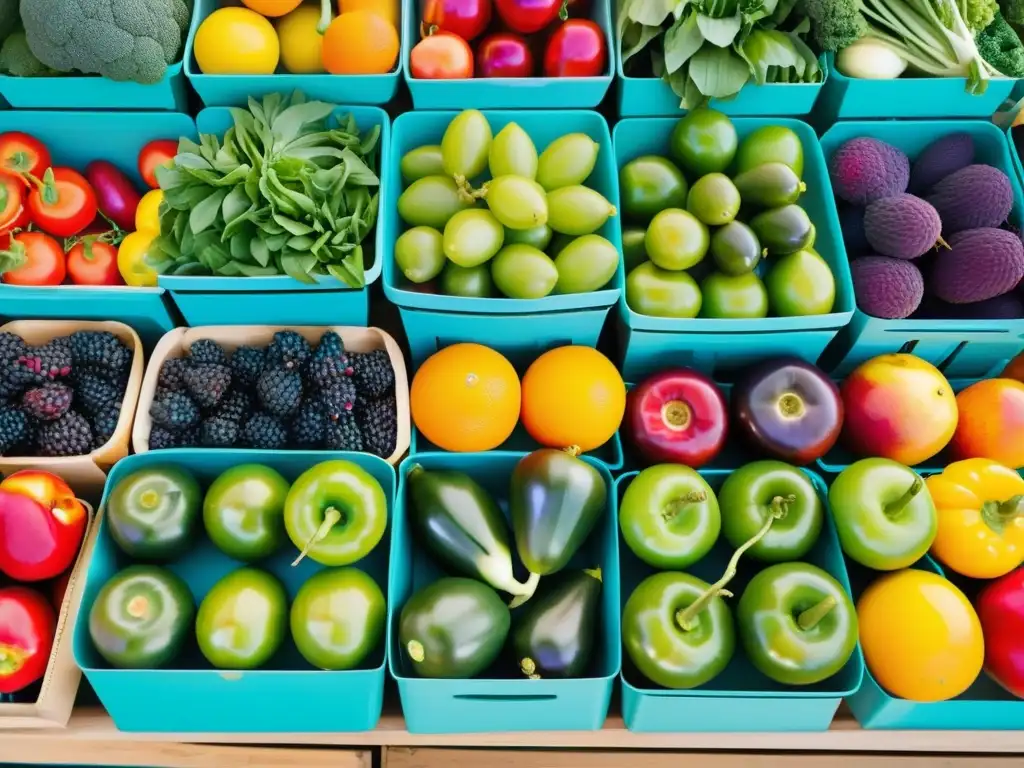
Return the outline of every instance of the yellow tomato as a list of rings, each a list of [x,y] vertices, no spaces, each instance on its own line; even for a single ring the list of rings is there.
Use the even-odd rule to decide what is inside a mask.
[[[299,6],[302,0],[242,0],[243,5],[260,14],[267,17],[277,17],[285,15],[289,13]]]
[[[280,43],[282,64],[288,72],[296,74],[309,74],[325,72],[322,59],[322,37],[317,29],[320,18],[319,10],[315,6],[303,5],[276,22],[276,29]]]
[[[138,231],[127,235],[121,243],[118,250],[117,261],[119,272],[127,285],[139,287],[152,287],[157,285],[157,272],[145,262],[145,257],[156,235],[154,232]]]
[[[364,10],[369,11],[381,16],[390,22],[397,30],[399,21],[399,5],[397,0],[339,0],[339,12],[343,13],[360,10]]]
[[[146,193],[141,199],[135,214],[135,227],[137,231],[143,231],[158,234],[160,230],[159,213],[159,207],[164,198],[161,190],[155,189]]]
[[[948,700],[964,692],[977,678],[981,672],[984,659],[984,645],[980,621],[968,598],[955,586],[938,574],[914,569],[908,569],[882,575],[864,591],[857,604],[860,642],[868,668],[878,683],[892,695],[912,701],[929,702]]]
[[[277,67],[280,54],[280,46],[274,26],[263,16],[247,8],[227,7],[215,11],[202,22],[196,33],[194,41],[194,52],[200,71],[205,74],[272,74]]]

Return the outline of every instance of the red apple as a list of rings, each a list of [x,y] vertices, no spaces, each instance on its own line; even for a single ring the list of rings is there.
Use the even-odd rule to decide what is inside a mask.
[[[79,502],[70,488],[62,479],[50,473],[36,470],[22,470],[11,475],[0,483],[0,570],[18,581],[37,581],[56,577],[69,568],[74,561],[80,547],[88,521],[84,506]]]

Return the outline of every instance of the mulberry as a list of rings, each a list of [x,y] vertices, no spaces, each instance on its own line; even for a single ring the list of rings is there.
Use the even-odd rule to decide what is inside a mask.
[[[362,436],[366,451],[386,459],[394,453],[397,443],[398,424],[397,419],[397,406],[394,398],[384,398],[369,403],[359,409],[357,413],[357,420]]]
[[[257,412],[247,421],[242,429],[242,442],[252,448],[272,450],[285,448],[287,442],[287,433],[279,421],[267,413]]]
[[[278,368],[263,372],[257,384],[257,392],[259,399],[263,406],[270,414],[281,417],[287,416],[296,412],[300,406],[303,392],[301,376],[298,372],[282,368]]]
[[[8,407],[0,410],[0,455],[11,455],[11,450],[20,445],[28,439],[30,431],[30,425],[28,416],[20,410]]]
[[[131,365],[132,355],[130,350],[112,333],[105,331],[76,331],[69,338],[69,344],[73,366],[86,366],[110,371],[116,376],[125,373]]]
[[[171,392],[153,402],[150,411],[151,418],[154,423],[172,430],[183,430],[198,423],[200,415],[198,406],[185,393]]]
[[[190,367],[190,360],[187,358],[171,358],[166,360],[161,367],[158,377],[157,386],[161,389],[167,391],[186,391],[185,378],[185,374]]]
[[[266,366],[271,367],[281,367],[291,370],[302,370],[312,355],[311,347],[304,337],[293,331],[279,331],[274,334],[273,340],[266,350]]]
[[[72,389],[65,384],[53,383],[31,389],[25,392],[22,398],[22,407],[29,414],[35,418],[44,421],[50,421],[58,419],[69,410],[73,396]]]
[[[345,413],[335,420],[327,420],[325,428],[324,446],[327,450],[338,451],[362,451],[364,447],[363,438],[355,417],[352,413]]]
[[[237,387],[251,388],[255,387],[260,375],[263,371],[265,354],[263,350],[248,346],[241,346],[235,350],[231,357],[230,365],[234,382]]]
[[[193,400],[203,409],[211,409],[216,407],[227,393],[231,385],[231,372],[229,367],[225,365],[212,363],[198,363],[191,366],[184,376],[187,389]]]
[[[201,339],[194,342],[190,345],[189,352],[194,363],[205,363],[223,365],[228,365],[228,358],[226,352],[220,344],[210,339]]]
[[[77,456],[87,454],[93,447],[93,437],[92,430],[88,421],[84,416],[74,411],[68,411],[65,415],[55,421],[43,423],[40,428],[37,436],[39,455],[54,457],[63,456]]]
[[[380,398],[395,388],[395,373],[388,354],[385,350],[380,349],[364,354],[353,354],[352,364],[357,387],[361,396],[372,398]]]

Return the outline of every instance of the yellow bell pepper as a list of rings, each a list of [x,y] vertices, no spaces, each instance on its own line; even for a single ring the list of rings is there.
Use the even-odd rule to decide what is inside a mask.
[[[121,243],[118,250],[117,261],[119,271],[126,284],[130,286],[141,287],[152,287],[157,285],[157,272],[145,262],[145,258],[151,244],[156,237],[156,233],[145,231],[137,231],[127,235]]]
[[[1014,570],[1024,562],[1024,479],[1015,471],[988,459],[976,458],[952,463],[940,474],[927,478],[926,483],[936,507],[938,518],[937,534],[930,553],[945,566],[958,573],[971,578],[982,579],[998,578]]]

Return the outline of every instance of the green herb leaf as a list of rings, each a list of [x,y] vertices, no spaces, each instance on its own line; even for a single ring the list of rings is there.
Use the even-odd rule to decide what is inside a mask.
[[[730,49],[706,45],[692,57],[689,63],[689,75],[696,87],[703,96],[709,98],[728,98],[737,94],[750,77],[750,69],[747,63]]]
[[[221,205],[228,194],[227,190],[221,189],[216,191],[193,208],[190,215],[189,224],[191,231],[196,235],[213,227],[219,214]]]
[[[700,48],[704,41],[704,37],[698,25],[699,19],[699,14],[689,14],[685,18],[675,23],[665,35],[664,46],[664,63],[667,74],[672,74],[681,69],[686,63]]]
[[[742,21],[739,14],[720,18],[715,18],[702,14],[696,14],[696,24],[704,39],[716,46],[723,48],[731,45],[740,31]],[[668,65],[667,53],[668,42],[666,38],[666,65]]]

